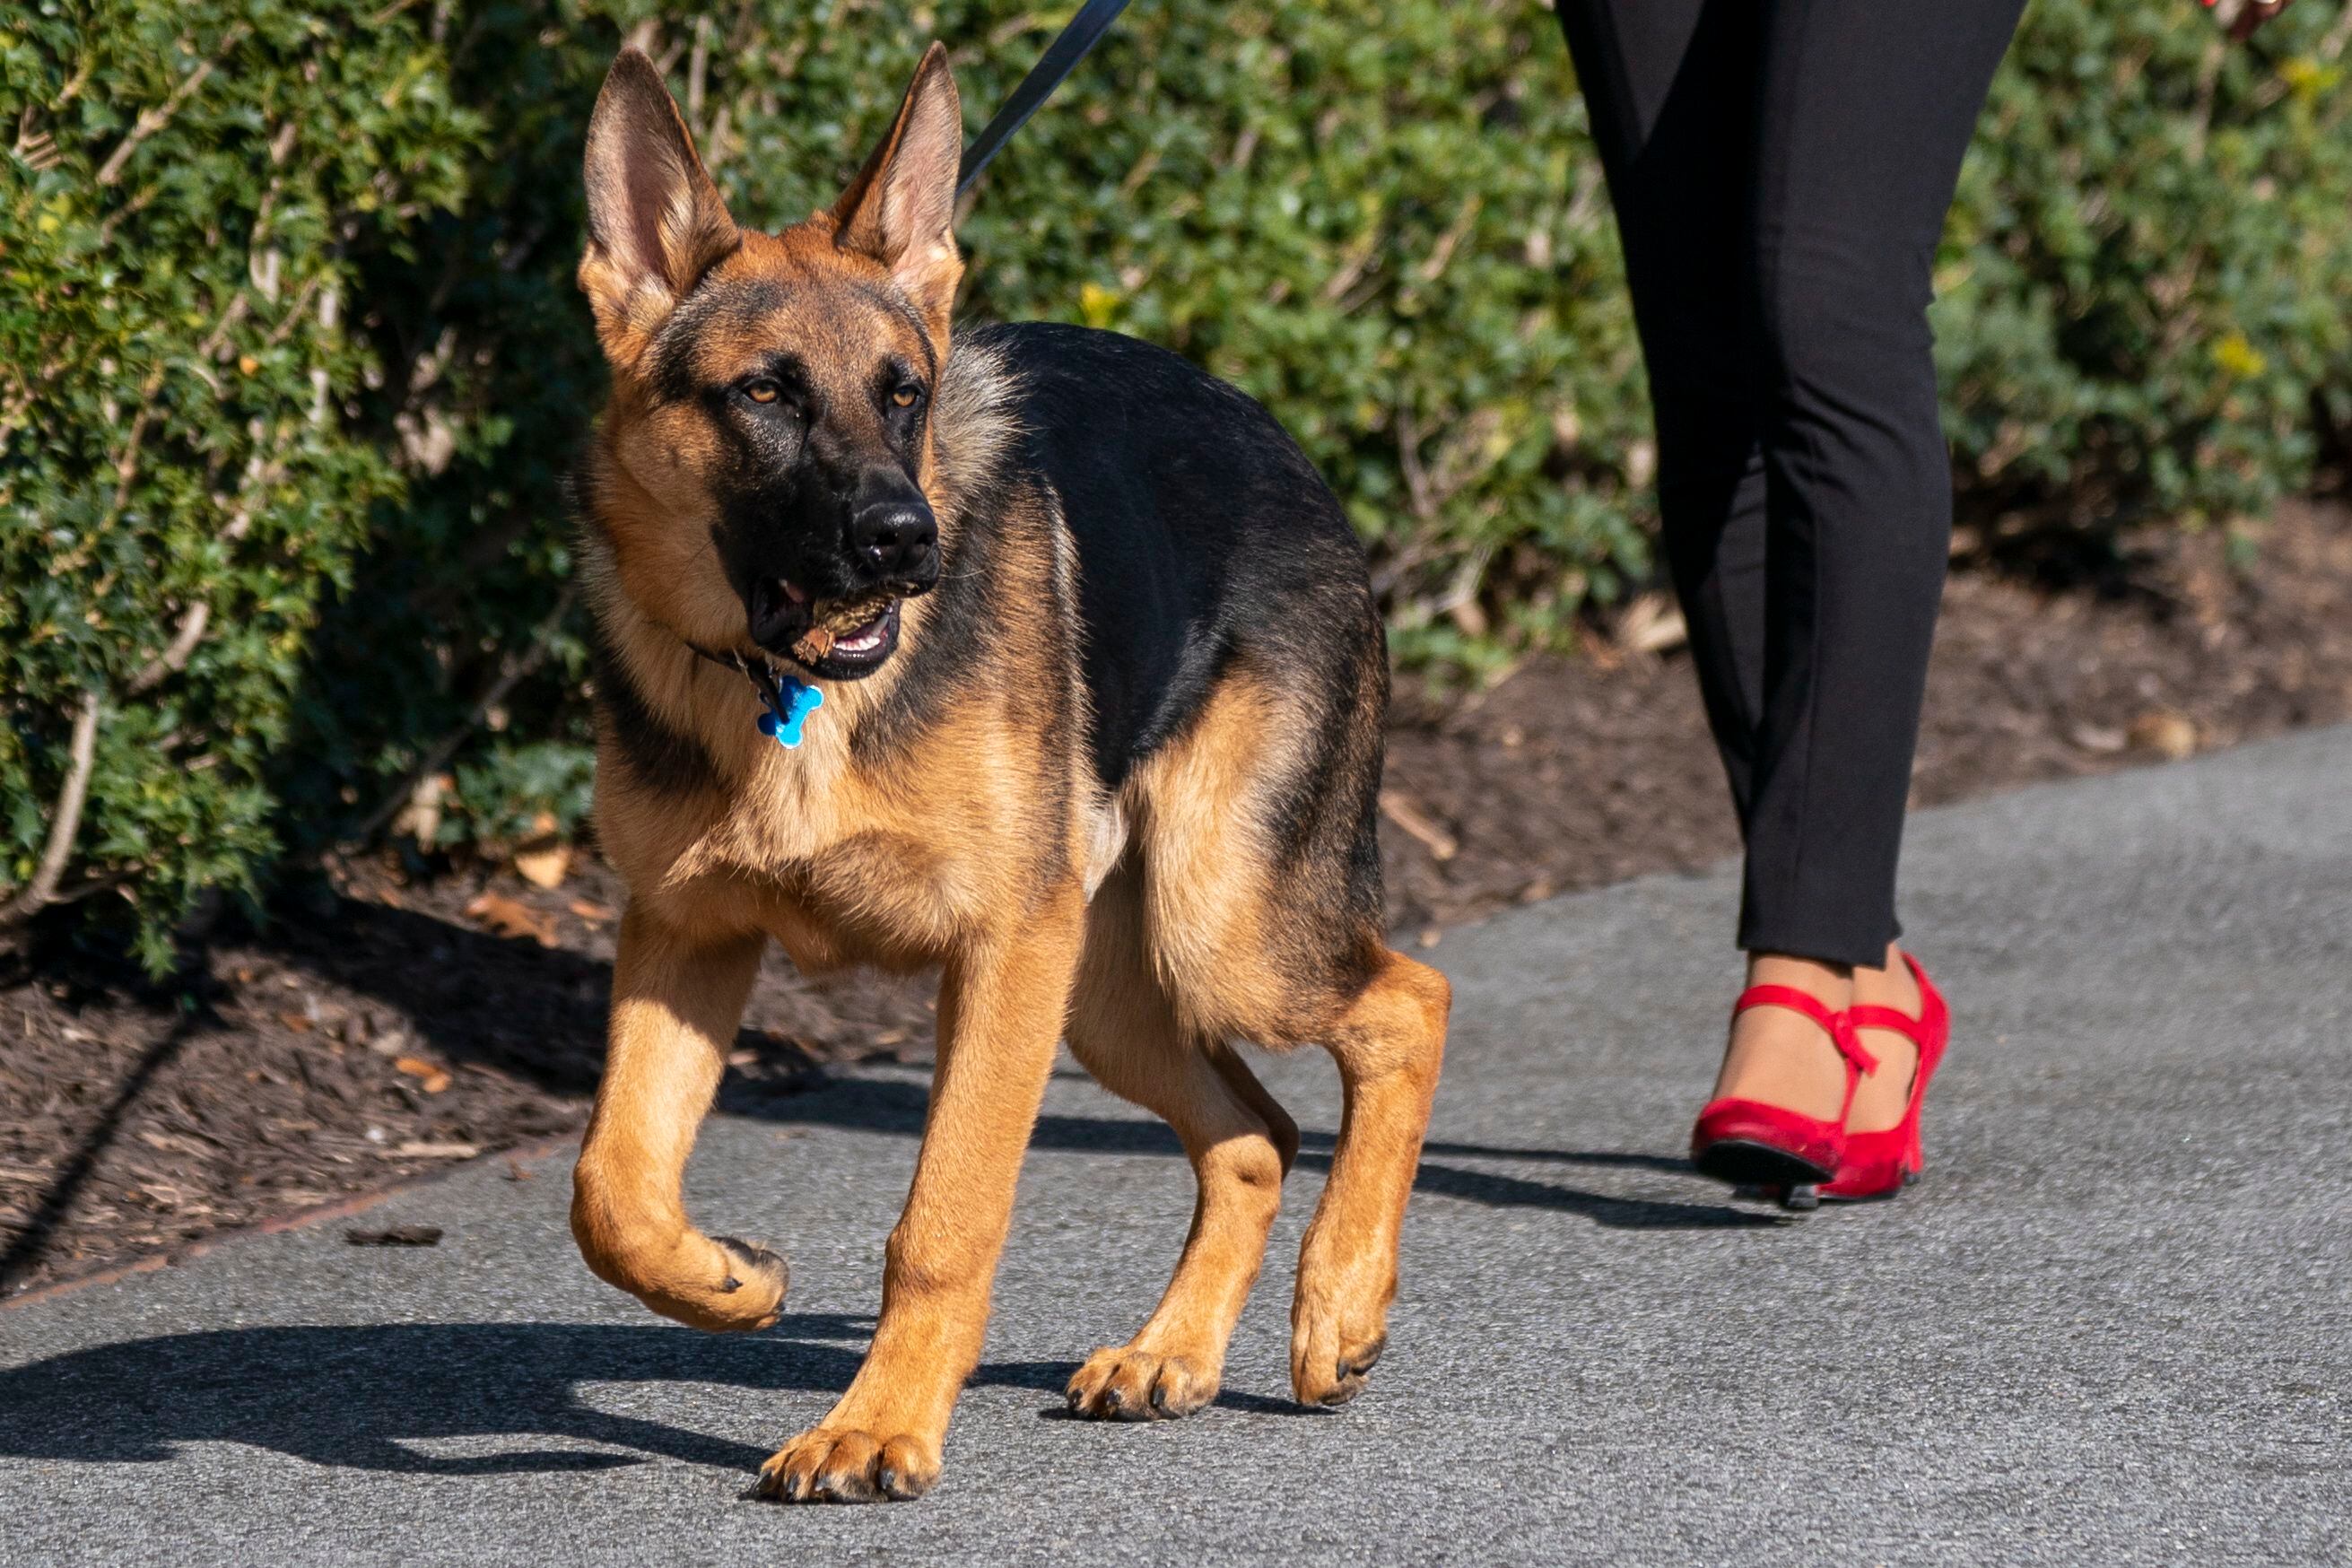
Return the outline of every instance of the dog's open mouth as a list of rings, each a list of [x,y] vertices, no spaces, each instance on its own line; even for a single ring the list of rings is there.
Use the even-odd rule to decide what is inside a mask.
[[[793,657],[820,673],[843,678],[866,673],[880,666],[894,649],[899,631],[900,601],[893,595],[851,606],[827,606],[814,626],[793,645]]]
[[[766,586],[761,597],[788,605],[801,612],[791,618],[805,623],[784,647],[774,646],[782,637],[774,637],[765,645],[823,678],[854,680],[877,669],[894,653],[899,634],[902,600],[898,595],[880,592],[853,599],[812,601],[793,586],[781,581]]]

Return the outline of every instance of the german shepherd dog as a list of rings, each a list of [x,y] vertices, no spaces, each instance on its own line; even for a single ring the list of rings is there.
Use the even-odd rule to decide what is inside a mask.
[[[1019,1170],[1060,1039],[1103,1085],[1171,1122],[1197,1177],[1195,1220],[1159,1308],[1129,1342],[1095,1352],[1067,1385],[1073,1412],[1116,1420],[1183,1416],[1216,1395],[1228,1339],[1258,1269],[1298,1132],[1234,1048],[1320,1044],[1337,1058],[1346,1106],[1327,1187],[1303,1244],[1294,1304],[1290,1377],[1301,1401],[1337,1405],[1357,1394],[1383,1347],[1402,1218],[1441,1064],[1450,994],[1442,976],[1384,946],[1375,818],[1388,681],[1384,643],[1359,542],[1309,463],[1258,404],[1163,351],[1110,333],[1035,323],[950,334],[961,263],[951,232],[962,121],[944,49],[929,48],[881,143],[833,206],[774,236],[739,228],[725,207],[655,66],[625,50],[603,87],[586,142],[589,237],[580,270],[613,384],[579,479],[586,574],[599,639],[598,834],[630,889],[615,963],[607,1064],[576,1172],[572,1226],[590,1268],[657,1311],[704,1330],[759,1330],[777,1321],[787,1269],[770,1251],[696,1229],[682,1206],[681,1174],[770,938],[803,971],[940,968],[938,1051],[928,1121],[903,1216],[888,1239],[879,1322],[863,1366],[828,1415],[766,1461],[760,1489],[788,1500],[914,1499],[935,1482],[953,1401],[976,1363]],[[822,701],[787,747],[761,712],[795,681]]]

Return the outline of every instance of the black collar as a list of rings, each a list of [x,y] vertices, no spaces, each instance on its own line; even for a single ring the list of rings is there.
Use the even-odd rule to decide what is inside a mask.
[[[737,653],[722,656],[688,640],[681,638],[687,647],[701,658],[740,673],[750,681],[763,706],[772,712],[782,713],[788,710],[788,703],[782,689],[781,678],[766,661],[754,662]]]

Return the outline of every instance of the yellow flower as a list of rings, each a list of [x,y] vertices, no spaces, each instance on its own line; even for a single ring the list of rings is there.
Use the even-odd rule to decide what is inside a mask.
[[[1090,281],[1082,285],[1079,300],[1081,314],[1087,325],[1097,330],[1109,327],[1116,315],[1121,298],[1117,291]]]
[[[2344,72],[2340,66],[2324,65],[2308,57],[2294,57],[2282,63],[2278,68],[2279,78],[2299,100],[2309,101],[2337,85],[2343,79]]]
[[[2267,358],[2253,347],[2242,332],[2233,331],[2214,343],[2210,352],[2213,362],[2224,374],[2238,378],[2249,378],[2262,374],[2267,368]]]

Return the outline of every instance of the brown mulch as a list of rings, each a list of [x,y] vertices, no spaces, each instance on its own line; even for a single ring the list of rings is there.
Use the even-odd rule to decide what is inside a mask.
[[[212,945],[163,1001],[121,972],[45,973],[0,992],[0,1295],[190,1243],[215,1232],[393,1184],[581,1125],[597,1078],[620,892],[612,872],[588,860],[554,890],[478,870],[403,888],[378,864],[353,872],[315,909],[288,910],[268,933]],[[720,1103],[741,1110],[814,1082],[820,1060],[860,1059],[929,1050],[929,999],[905,984],[814,985],[774,959],[764,967],[731,1055]]]
[[[552,889],[478,868],[412,882],[390,858],[358,867],[263,933],[215,942],[168,992],[99,961],[61,956],[0,992],[0,1296],[191,1246],[213,1233],[344,1198],[580,1126],[597,1070],[620,889],[609,873],[584,856]],[[2244,570],[2232,569],[2221,536],[2156,536],[2105,577],[2052,590],[1964,555],[1947,598],[1913,795],[1920,805],[2209,750],[2301,726],[2352,720],[2352,509],[2330,503],[2284,507]],[[1646,605],[1577,661],[1535,660],[1470,699],[1401,698],[1391,734],[1383,832],[1392,917],[1410,941],[1434,942],[1443,926],[1517,903],[1659,869],[1698,868],[1734,851],[1737,838],[1685,658],[1655,648],[1670,618]],[[826,1063],[929,1054],[928,990],[904,982],[805,982],[772,956],[732,1053],[720,1103],[747,1110],[818,1080]]]
[[[1913,783],[1913,806],[1937,805],[2025,784],[2082,776],[2229,746],[2295,728],[2352,721],[2352,506],[2294,502],[2263,529],[2255,558],[2233,571],[2222,533],[2151,535],[2104,577],[2051,592],[1964,553],[1945,595]],[[1382,825],[1392,919],[1416,931],[1654,870],[1698,868],[1738,851],[1738,835],[1687,660],[1598,646],[1581,662],[1538,661],[1477,696],[1440,709],[1402,703],[1389,748],[1389,819]]]

